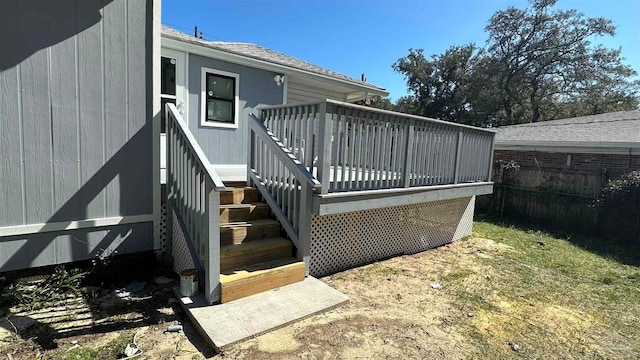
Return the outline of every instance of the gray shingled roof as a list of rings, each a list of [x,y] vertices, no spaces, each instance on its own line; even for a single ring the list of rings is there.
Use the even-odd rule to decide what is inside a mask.
[[[496,145],[525,145],[535,143],[555,143],[559,146],[575,143],[636,143],[640,146],[640,111],[622,111],[595,115],[525,124],[499,127],[497,128]]]
[[[385,92],[385,89],[363,81],[336,72],[304,61],[252,43],[247,43],[216,41],[209,41],[195,37],[163,25],[162,28],[162,35],[166,37],[226,52],[272,63],[310,72],[327,76]]]

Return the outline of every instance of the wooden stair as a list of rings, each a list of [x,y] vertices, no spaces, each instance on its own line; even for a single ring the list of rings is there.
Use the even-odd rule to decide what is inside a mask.
[[[256,189],[234,184],[234,187],[229,187],[220,194],[220,239],[221,243],[220,256],[220,264],[221,302],[225,303],[241,298],[304,280],[304,263],[298,261],[293,257],[294,251],[292,242],[281,237],[280,223],[270,217],[270,211],[267,204],[259,201],[259,194]]]

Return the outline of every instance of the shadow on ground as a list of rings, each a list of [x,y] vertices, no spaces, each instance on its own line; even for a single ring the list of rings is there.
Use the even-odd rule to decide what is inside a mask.
[[[172,288],[177,282],[176,277],[151,265],[145,268],[134,261],[128,276],[119,271],[119,282],[95,282],[104,279],[114,280],[110,277],[88,276],[87,278],[100,288],[90,295],[80,297],[72,296],[62,301],[48,303],[37,310],[29,310],[15,306],[0,308],[0,356],[9,350],[14,358],[32,358],[39,353],[43,353],[53,358],[64,353],[76,343],[88,348],[99,349],[120,335],[132,339],[134,334],[141,333],[146,354],[151,350],[151,357],[175,356],[181,353],[199,353],[206,357],[214,356],[214,352],[201,338],[175,300]],[[183,324],[183,332],[167,333],[169,326]],[[136,285],[135,291],[127,291],[127,285],[131,289],[131,284]],[[119,269],[123,266],[120,262],[115,262]]]
[[[540,224],[530,223],[524,220],[516,220],[492,216],[485,214],[475,214],[475,220],[487,222],[502,226],[513,227],[522,231],[539,230],[559,239],[564,239],[577,246],[600,256],[611,259],[623,264],[640,267],[640,239],[622,241],[594,235],[590,236],[583,234],[549,228],[546,228]]]

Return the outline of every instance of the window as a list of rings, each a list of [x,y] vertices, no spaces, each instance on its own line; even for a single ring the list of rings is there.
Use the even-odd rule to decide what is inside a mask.
[[[168,103],[176,104],[176,59],[162,56],[161,61],[161,131],[162,133],[166,133],[165,104]]]
[[[238,85],[239,75],[232,73],[204,68],[202,70],[202,126],[237,128],[238,124]]]

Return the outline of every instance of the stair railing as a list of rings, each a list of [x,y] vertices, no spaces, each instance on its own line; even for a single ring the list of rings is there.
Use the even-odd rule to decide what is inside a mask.
[[[307,168],[288,147],[283,144],[254,114],[249,114],[250,142],[248,175],[250,180],[258,189],[276,217],[296,247],[298,259],[305,262],[305,274],[308,275],[309,268],[310,242],[310,227],[312,211],[312,194],[321,192],[321,183],[309,172]]]
[[[220,297],[220,231],[219,227],[220,219],[220,192],[224,190],[225,186],[215,171],[174,105],[170,103],[165,106],[167,141],[167,203],[168,219],[172,219],[172,211],[176,211],[182,218],[204,271],[199,278],[204,279],[205,297],[209,304],[219,301]]]

